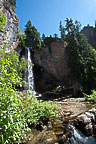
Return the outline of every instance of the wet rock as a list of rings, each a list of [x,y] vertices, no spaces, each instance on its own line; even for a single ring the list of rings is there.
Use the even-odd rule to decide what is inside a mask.
[[[93,133],[93,127],[92,123],[90,123],[85,126],[85,130],[88,136],[92,135]]]
[[[46,140],[46,144],[51,144],[55,141],[51,138]]]
[[[83,133],[88,136],[90,136],[94,134],[95,134],[96,130],[96,125],[95,124],[96,122],[95,117],[96,109],[94,108],[93,108],[87,112],[85,112],[85,113],[80,115],[75,119],[74,123],[76,127],[77,128]]]
[[[93,132],[96,137],[96,124],[94,124],[93,127]]]

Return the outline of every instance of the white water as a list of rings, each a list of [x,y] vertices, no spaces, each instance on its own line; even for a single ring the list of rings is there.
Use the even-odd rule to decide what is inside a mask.
[[[28,90],[32,91],[31,92],[31,94],[35,94],[37,98],[41,97],[42,95],[37,93],[35,90],[34,81],[33,67],[32,65],[33,63],[31,56],[31,53],[29,48],[26,48],[28,52]]]
[[[34,91],[34,79],[33,72],[33,68],[32,64],[33,64],[31,57],[30,49],[28,48],[27,47],[28,51],[28,89]]]
[[[74,130],[73,131],[72,138],[68,139],[66,143],[64,144],[96,144],[96,138],[92,137],[93,136],[87,137],[84,135],[78,130],[73,126],[70,127]]]

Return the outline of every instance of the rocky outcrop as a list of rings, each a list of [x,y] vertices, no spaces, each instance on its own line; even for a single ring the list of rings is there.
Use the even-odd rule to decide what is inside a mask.
[[[37,73],[37,77],[34,78],[36,78],[35,83],[36,81],[36,80],[40,83],[42,84],[39,84],[40,88],[42,89],[43,84],[44,85],[49,87],[47,88],[46,86],[46,90],[50,87],[52,90],[52,85],[56,87],[56,84],[58,87],[59,83],[61,85],[63,81],[63,85],[65,85],[64,82],[67,83],[67,79],[69,74],[69,70],[70,71],[67,64],[67,55],[65,50],[66,48],[66,46],[63,40],[58,38],[46,38],[45,41],[45,45],[47,46],[42,47],[40,51],[38,52],[39,51],[34,51],[34,61],[36,66],[37,64],[39,72]]]
[[[10,51],[10,49],[15,49],[17,46],[19,42],[17,38],[18,26],[18,19],[16,15],[15,14],[14,10],[10,4],[9,0],[2,0],[0,1],[1,3],[1,8],[0,9],[1,13],[5,14],[5,15],[7,19],[6,25],[5,28],[6,32],[4,33],[0,32],[0,43],[2,46],[2,40],[3,38],[3,43],[7,43],[8,44],[9,42],[10,45],[8,49],[6,50]]]
[[[67,77],[69,73],[69,69],[67,65],[67,56],[65,50],[66,47],[64,41],[60,39],[56,39],[52,38],[54,39],[51,38],[51,41],[50,38],[46,38],[49,39],[50,40],[46,45],[44,48],[43,46],[40,53],[35,52],[34,58],[35,56],[35,61],[49,73],[55,77],[57,78],[55,79],[61,80]]]
[[[83,114],[79,115],[76,119],[74,123],[75,123],[76,128],[77,128],[83,133],[88,136],[95,135],[96,137],[96,108],[92,108],[92,109],[87,112],[86,112]]]
[[[89,43],[96,49],[96,27],[90,26],[86,26],[86,28],[85,26],[81,32],[84,34],[85,34],[85,35],[87,38]]]

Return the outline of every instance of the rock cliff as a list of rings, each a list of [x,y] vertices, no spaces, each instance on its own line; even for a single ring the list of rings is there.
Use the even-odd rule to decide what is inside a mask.
[[[18,19],[16,15],[15,14],[14,10],[10,4],[9,0],[1,0],[0,3],[1,1],[1,5],[0,9],[1,13],[5,14],[5,15],[7,19],[6,25],[5,28],[6,32],[4,33],[0,32],[0,44],[2,44],[2,40],[3,38],[3,43],[6,42],[4,43],[9,43],[10,44],[11,49],[15,49],[17,47],[18,43],[17,35],[18,29]],[[8,49],[9,51],[10,49],[10,48]]]
[[[82,29],[82,33],[86,35],[85,36],[87,37],[89,43],[96,49],[96,27],[91,26],[87,26]]]
[[[50,89],[52,85],[56,86],[61,85],[65,85],[64,82],[67,83],[67,79],[69,74],[69,70],[70,71],[67,64],[67,58],[66,49],[65,51],[66,47],[66,46],[63,40],[58,38],[48,38],[48,36],[45,40],[45,45],[47,45],[43,47],[42,46],[41,51],[37,52],[39,51],[34,51],[34,55],[35,65],[38,65],[39,69],[39,72],[35,78],[36,78],[36,79],[40,84],[39,83],[39,88],[43,86],[44,84],[46,87],[46,89]]]

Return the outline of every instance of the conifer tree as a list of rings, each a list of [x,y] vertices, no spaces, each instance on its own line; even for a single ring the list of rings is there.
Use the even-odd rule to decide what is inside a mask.
[[[26,37],[26,46],[33,49],[37,49],[40,50],[41,46],[41,41],[40,34],[35,27],[36,26],[32,26],[31,21],[29,20],[26,25],[25,27],[26,27],[25,31]]]
[[[63,26],[61,21],[60,20],[59,28],[60,34],[60,36],[64,41],[65,37],[65,30]]]

